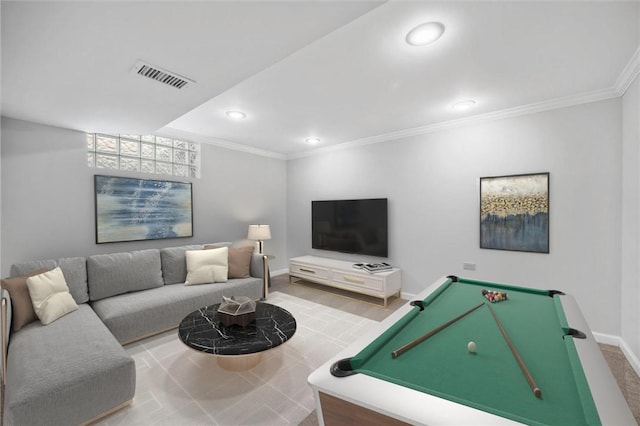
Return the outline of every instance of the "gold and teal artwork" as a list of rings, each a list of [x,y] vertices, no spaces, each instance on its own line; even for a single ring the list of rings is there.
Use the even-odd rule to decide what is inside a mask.
[[[549,173],[532,174],[492,177],[480,178],[480,248],[545,253],[549,253]]]
[[[104,243],[186,237],[193,237],[192,212],[192,183],[98,175],[95,176],[96,244]]]

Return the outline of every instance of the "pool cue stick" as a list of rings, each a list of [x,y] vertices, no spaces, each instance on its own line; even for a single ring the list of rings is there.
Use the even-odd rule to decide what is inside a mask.
[[[425,334],[417,338],[410,342],[395,350],[391,354],[392,358],[396,358],[403,353],[432,336],[465,316],[469,314],[480,307],[486,303],[483,302],[478,305],[455,317],[437,327]]]
[[[532,376],[527,368],[525,364],[511,340],[505,330],[502,324],[496,315],[491,305],[487,305],[501,332],[504,338],[512,352],[528,383],[532,390],[534,394],[537,398],[542,398],[542,392],[540,388],[538,388]]]

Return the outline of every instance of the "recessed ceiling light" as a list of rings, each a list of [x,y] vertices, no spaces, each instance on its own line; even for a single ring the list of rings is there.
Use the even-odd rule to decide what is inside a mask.
[[[226,114],[229,118],[231,118],[235,120],[241,120],[245,118],[246,118],[246,114],[240,111],[227,111]]]
[[[409,31],[406,37],[406,42],[411,45],[416,46],[422,46],[427,45],[439,39],[442,35],[444,33],[445,27],[441,22],[429,22],[421,24]]]
[[[310,137],[305,139],[305,142],[310,145],[315,145],[319,143],[320,141],[320,139],[316,137]]]
[[[476,101],[472,100],[465,100],[453,104],[451,107],[453,110],[460,111],[464,111],[469,109],[476,105]]]

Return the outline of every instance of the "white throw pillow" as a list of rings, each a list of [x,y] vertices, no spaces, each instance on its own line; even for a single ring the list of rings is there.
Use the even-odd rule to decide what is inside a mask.
[[[228,278],[228,247],[223,247],[216,249],[202,250],[186,251],[186,255],[187,275],[185,285],[189,285],[219,282],[227,282]]]
[[[69,289],[60,267],[56,267],[55,269],[41,274],[27,278],[27,285],[34,310],[37,316],[44,326],[71,312],[77,310],[78,306],[69,291]]]

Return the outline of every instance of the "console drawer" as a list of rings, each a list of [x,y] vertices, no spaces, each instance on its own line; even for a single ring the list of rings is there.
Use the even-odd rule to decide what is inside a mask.
[[[361,274],[355,274],[345,271],[335,270],[332,277],[334,282],[365,289],[377,291],[384,291],[384,284],[382,279],[372,276]]]
[[[331,274],[329,269],[322,268],[314,266],[310,266],[302,264],[290,263],[290,274],[301,277],[304,276],[311,278],[322,279],[329,279]]]

